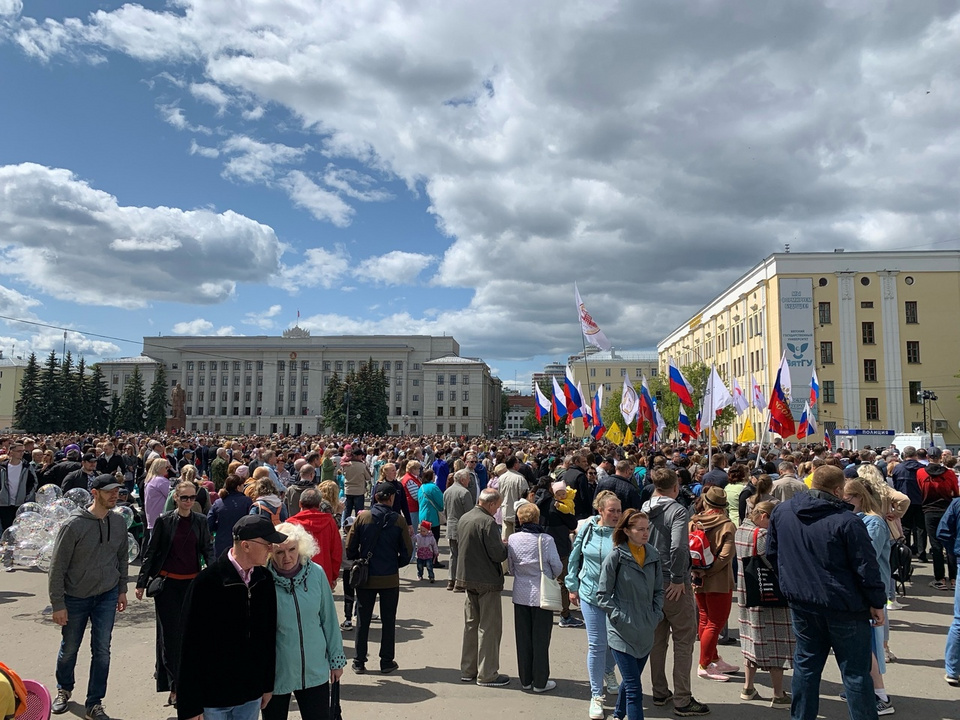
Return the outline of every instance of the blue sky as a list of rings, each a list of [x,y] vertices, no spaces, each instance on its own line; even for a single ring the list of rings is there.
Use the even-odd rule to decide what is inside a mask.
[[[795,251],[956,246],[960,95],[955,54],[960,28],[956,6],[789,2],[738,16],[709,3],[545,2],[311,2],[307,0],[182,1],[144,4],[0,0],[0,94],[4,109],[0,154],[0,315],[42,325],[0,320],[3,352],[60,349],[63,332],[41,324],[70,327],[67,346],[89,358],[136,354],[142,334],[277,334],[297,319],[315,334],[407,332],[455,335],[464,354],[482,356],[507,383],[529,388],[529,373],[581,349],[572,295],[575,280],[592,315],[617,348],[648,349],[754,263],[790,242]]]

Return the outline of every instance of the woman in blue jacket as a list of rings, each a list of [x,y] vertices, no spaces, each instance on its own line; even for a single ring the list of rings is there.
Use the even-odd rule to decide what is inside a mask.
[[[596,595],[598,604],[607,615],[607,641],[620,670],[622,679],[614,712],[615,719],[643,720],[641,674],[653,645],[654,632],[663,615],[662,611],[664,595],[660,557],[655,547],[649,543],[650,531],[649,517],[644,513],[629,507],[622,515],[613,533],[614,550],[604,560]]]
[[[276,671],[273,696],[262,712],[263,720],[287,720],[291,693],[296,695],[300,716],[306,720],[324,720],[328,719],[330,682],[338,682],[346,662],[336,608],[329,583],[322,568],[311,561],[318,549],[312,537],[302,526],[282,522],[276,529],[288,537],[285,542],[274,547],[268,568],[274,580],[277,600]]]
[[[606,716],[603,708],[604,692],[616,693],[620,689],[617,683],[613,657],[607,645],[606,615],[600,607],[596,596],[603,561],[613,548],[613,531],[621,515],[621,504],[616,494],[608,489],[597,493],[594,499],[594,507],[599,513],[585,521],[576,536],[568,562],[568,571],[564,582],[572,602],[579,602],[586,627],[588,643],[587,664],[591,695],[589,717],[593,720],[601,720]]]

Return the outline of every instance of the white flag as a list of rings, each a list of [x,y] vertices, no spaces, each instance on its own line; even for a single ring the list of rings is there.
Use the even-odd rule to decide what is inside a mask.
[[[733,384],[733,404],[736,410],[738,416],[739,416],[749,409],[750,404],[739,385],[738,380],[734,377]]]
[[[622,396],[620,406],[621,414],[627,427],[631,426],[637,415],[639,408],[639,399],[635,389],[629,379],[628,375],[624,374]]]
[[[764,397],[763,392],[753,375],[751,375],[752,394],[753,406],[762,414],[767,408],[767,403]]]
[[[575,284],[575,292],[578,315],[583,334],[587,342],[601,350],[611,350],[611,344],[605,335],[600,329],[586,309],[581,299],[577,285]]]
[[[715,366],[713,365],[704,391],[700,425],[701,429],[712,428],[717,413],[724,408],[733,404],[733,397],[720,378]]]
[[[784,351],[782,355],[781,362],[779,366],[779,370],[780,386],[788,404],[789,404],[792,398],[791,387],[792,389],[790,370],[786,357],[786,351]]]

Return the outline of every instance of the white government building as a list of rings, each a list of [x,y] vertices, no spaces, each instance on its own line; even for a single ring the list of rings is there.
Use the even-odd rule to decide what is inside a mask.
[[[387,373],[389,434],[411,434],[492,435],[500,431],[501,382],[481,359],[461,357],[455,338],[414,335],[340,336],[315,336],[296,326],[279,336],[145,336],[141,357],[103,360],[100,365],[110,391],[121,395],[135,365],[139,366],[147,393],[154,378],[158,362],[164,365],[170,387],[179,382],[185,392],[186,431],[231,434],[317,434],[325,432],[323,396],[335,372],[342,378],[369,361]]]

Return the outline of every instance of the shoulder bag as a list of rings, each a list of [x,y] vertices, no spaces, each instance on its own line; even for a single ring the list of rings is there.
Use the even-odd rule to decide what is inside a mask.
[[[539,608],[552,611],[560,611],[562,608],[562,600],[561,589],[558,581],[554,578],[549,576],[544,572],[542,548],[542,538],[538,535],[537,539],[540,571],[540,597]]]
[[[372,557],[381,533],[393,513],[387,513],[382,523],[378,524],[372,541],[366,554],[353,562],[350,568],[348,578],[349,585],[352,589],[356,589],[365,583],[369,576],[369,562]]]
[[[766,556],[757,554],[757,545],[760,528],[756,528],[753,533],[753,555],[742,558],[745,592],[745,607],[786,607],[787,603],[781,591],[776,573]]]
[[[446,525],[446,515],[444,511],[438,508],[429,496],[425,496],[425,498],[437,513],[438,513],[439,521],[438,521],[440,525]]]

